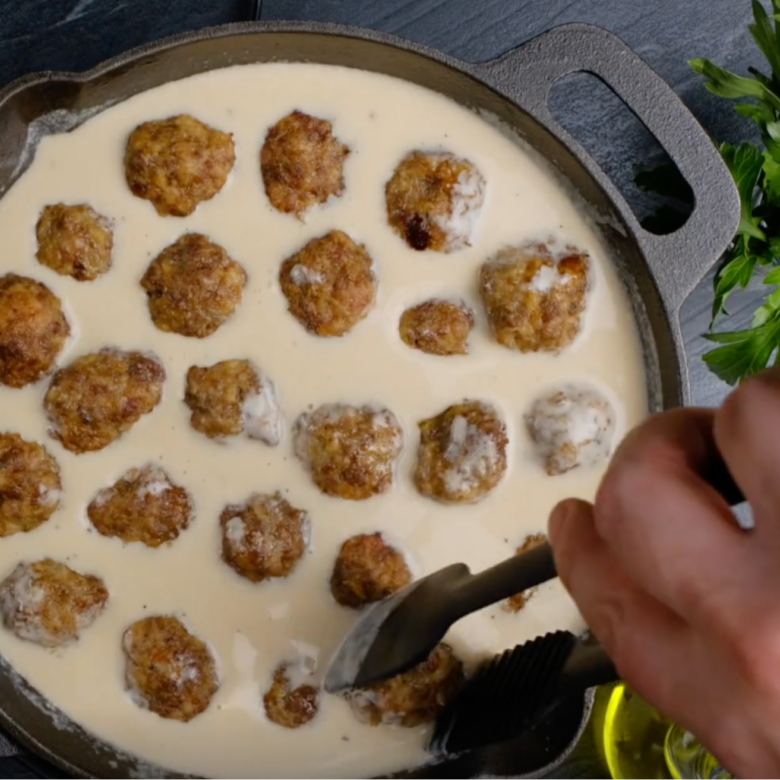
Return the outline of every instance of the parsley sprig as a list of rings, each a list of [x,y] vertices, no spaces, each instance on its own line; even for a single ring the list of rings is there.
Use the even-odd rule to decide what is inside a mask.
[[[705,59],[690,60],[690,67],[706,79],[705,88],[719,97],[734,100],[749,99],[736,105],[737,112],[757,123],[761,130],[763,147],[748,143],[738,145],[720,144],[719,149],[736,183],[741,198],[741,219],[737,233],[716,276],[710,330],[705,338],[717,345],[703,356],[710,370],[732,386],[768,366],[780,364],[780,208],[780,0],[771,0],[773,15],[768,14],[761,2],[753,0],[754,23],[748,26],[752,36],[769,64],[769,75],[755,68],[749,69],[750,77],[741,77]],[[756,310],[750,327],[743,330],[717,332],[713,330],[720,317],[728,315],[726,304],[731,292],[748,287],[757,269],[763,269],[763,284],[768,288],[763,304]],[[682,191],[669,174],[669,167],[680,178],[674,166],[663,166],[639,173],[636,182],[640,188],[668,197]],[[675,208],[667,205],[642,223],[652,231],[661,221],[669,232],[685,220]]]

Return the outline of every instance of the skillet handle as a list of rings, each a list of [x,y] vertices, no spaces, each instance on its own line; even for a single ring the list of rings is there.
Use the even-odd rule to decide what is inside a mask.
[[[477,74],[520,105],[563,143],[596,178],[613,201],[647,259],[671,321],[676,323],[680,305],[724,252],[735,235],[739,223],[740,202],[732,177],[709,136],[679,98],[654,70],[615,35],[598,27],[584,24],[558,26],[493,61],[476,66]],[[663,236],[652,234],[642,228],[625,200],[582,146],[555,121],[548,107],[549,91],[563,76],[585,71],[599,78],[616,93],[655,137],[677,166],[692,189],[695,201],[693,213],[683,227],[671,234]]]

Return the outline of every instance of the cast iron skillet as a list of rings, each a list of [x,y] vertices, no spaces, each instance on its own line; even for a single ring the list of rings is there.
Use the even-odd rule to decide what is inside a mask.
[[[232,25],[184,35],[128,52],[84,74],[46,73],[23,78],[0,92],[0,196],[26,168],[42,135],[68,131],[100,111],[142,91],[201,72],[232,65],[279,60],[343,65],[398,77],[444,94],[465,106],[495,116],[557,168],[585,203],[609,246],[633,306],[644,349],[650,409],[654,411],[687,403],[690,393],[679,321],[679,306],[729,244],[738,224],[739,202],[731,177],[704,131],[672,91],[636,54],[611,33],[588,25],[568,25],[554,29],[495,60],[480,64],[464,63],[424,47],[382,34],[334,25],[302,23],[265,24],[256,22]],[[547,107],[548,90],[563,76],[585,70],[606,81],[656,137],[692,187],[696,205],[686,224],[674,234],[659,237],[643,230],[618,191],[579,144],[554,121]],[[30,688],[0,659],[0,724],[30,749],[75,776],[116,777],[166,775],[163,769],[139,766],[137,760],[86,733],[30,692]],[[512,744],[416,771],[406,776],[431,777],[519,776],[550,774],[566,759],[587,723],[592,697],[567,702],[543,725]]]

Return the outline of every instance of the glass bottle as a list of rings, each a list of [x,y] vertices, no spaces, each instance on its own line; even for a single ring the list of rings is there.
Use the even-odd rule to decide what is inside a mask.
[[[684,778],[694,780],[731,780],[732,776],[722,768],[716,758],[705,749],[694,736],[664,716],[642,699],[622,682],[598,689],[594,709],[594,724],[599,735],[598,744],[602,759],[614,780],[632,780],[636,778],[662,778],[666,780],[680,780]]]

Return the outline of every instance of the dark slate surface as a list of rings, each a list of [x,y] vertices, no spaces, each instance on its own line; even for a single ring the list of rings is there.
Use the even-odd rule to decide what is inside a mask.
[[[673,86],[711,134],[721,140],[736,141],[751,136],[752,128],[706,91],[684,63],[692,57],[708,57],[740,73],[761,60],[746,31],[751,9],[748,0],[647,0],[643,3],[620,0],[302,0],[262,0],[262,19],[325,20],[375,28],[428,44],[465,60],[484,61],[559,23],[582,21],[598,24],[621,35]],[[0,84],[34,70],[83,70],[130,47],[179,32],[248,18],[254,0],[0,0]],[[582,81],[561,87],[553,97],[556,113],[590,150],[628,195],[635,165],[657,154],[650,139],[607,91]],[[683,314],[695,400],[702,404],[718,403],[727,389],[709,375],[699,359],[705,345],[699,335],[706,329],[711,298],[710,281],[705,281],[686,303]],[[756,296],[746,295],[732,307],[736,325],[747,323]],[[0,755],[10,755],[14,749],[0,736]],[[7,777],[19,769],[0,763],[0,776]],[[14,776],[35,776],[33,763]]]

